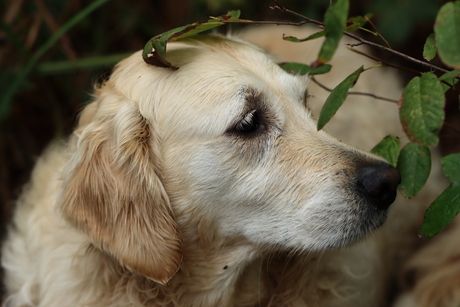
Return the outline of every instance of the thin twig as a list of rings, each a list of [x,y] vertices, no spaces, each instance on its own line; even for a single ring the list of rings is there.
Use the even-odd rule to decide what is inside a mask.
[[[456,128],[445,122],[444,121],[444,126],[450,129],[459,134],[460,134],[460,130],[459,130]]]
[[[285,25],[289,25],[298,26],[309,23],[308,21],[293,22],[275,21],[262,21],[242,20],[223,20],[219,19],[220,22],[228,24],[234,23],[239,24],[266,24]]]
[[[396,100],[383,97],[375,95],[371,93],[353,92],[348,92],[348,95],[358,95],[371,97],[375,99],[392,102],[394,103],[398,103],[398,101]],[[316,80],[314,76],[311,76],[311,80],[319,86],[325,90],[329,92],[331,92],[334,90],[327,87],[318,81]]]
[[[379,44],[368,41],[356,35],[349,32],[344,31],[344,35],[345,35],[358,41],[360,46],[362,44],[367,45],[381,49],[410,61],[414,62],[418,64],[429,68],[433,70],[439,71],[445,73],[449,72],[449,70],[444,69],[429,63],[427,63],[409,56],[393,49],[383,46]],[[276,5],[269,8],[282,11],[301,18],[305,20],[307,24],[308,23],[313,23],[324,27],[324,23],[311,19],[303,15],[293,11],[281,6],[275,1]]]
[[[384,42],[387,46],[388,48],[392,49],[391,45],[389,43],[383,36],[378,29],[370,19],[369,17],[365,16],[364,17],[366,20],[373,28],[376,32],[376,33]]]
[[[349,48],[350,51],[354,52],[371,59],[380,63],[386,66],[392,67],[397,69],[409,71],[417,74],[421,74],[421,72],[419,71],[404,67],[393,64],[382,60],[378,58],[371,55],[365,53],[353,48]],[[347,44],[347,45],[351,46],[348,44]]]
[[[277,10],[290,13],[292,15],[299,17],[303,19],[308,23],[312,23],[323,27],[324,29],[324,23],[321,22],[307,17],[294,11],[292,11],[278,4],[279,3],[275,0],[273,0],[275,4],[275,6],[269,6],[270,9]]]

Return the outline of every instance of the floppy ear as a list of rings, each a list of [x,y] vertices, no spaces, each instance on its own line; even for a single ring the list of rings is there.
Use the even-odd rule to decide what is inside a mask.
[[[153,130],[133,102],[119,96],[105,86],[93,106],[88,109],[95,113],[90,116],[83,115],[86,119],[90,118],[76,135],[75,149],[64,172],[64,182],[59,204],[65,218],[73,225],[87,234],[94,245],[117,259],[122,265],[159,283],[163,284],[173,277],[179,268],[182,257],[182,242],[170,206],[168,197],[162,185],[158,168],[160,156],[158,152],[158,140],[153,135]]]

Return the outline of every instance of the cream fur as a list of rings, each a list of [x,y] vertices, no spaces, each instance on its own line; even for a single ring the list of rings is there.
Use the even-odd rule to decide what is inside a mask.
[[[5,269],[8,292],[6,306],[319,306],[384,306],[387,279],[394,266],[392,259],[406,257],[398,248],[407,236],[390,241],[397,222],[390,221],[384,228],[365,240],[366,234],[381,223],[383,217],[369,211],[368,206],[352,188],[352,182],[359,163],[373,163],[381,159],[341,142],[322,131],[318,132],[310,110],[304,108],[303,101],[307,78],[286,74],[262,51],[243,41],[210,36],[168,44],[168,60],[181,69],[175,71],[146,65],[138,52],[120,63],[109,80],[96,90],[94,101],[83,111],[77,128],[67,143],[52,145],[38,161],[29,184],[19,200],[14,222],[3,250],[2,264]],[[365,103],[350,108],[364,111],[355,115],[375,129],[349,124],[353,112],[345,110],[330,126],[329,130],[343,140],[368,150],[387,134],[401,134],[392,106],[373,102],[372,107]],[[265,127],[262,134],[252,138],[238,135],[230,130],[252,107],[263,110]],[[382,91],[397,98],[400,90],[395,75],[375,73],[375,78],[365,78],[363,89]],[[347,74],[352,61],[342,60],[340,50],[338,60],[332,65]],[[315,113],[322,94],[312,87],[314,98],[307,104]],[[262,37],[257,29],[243,35],[254,40]],[[370,121],[364,109],[379,108],[376,112]],[[341,131],[335,131],[339,122]]]

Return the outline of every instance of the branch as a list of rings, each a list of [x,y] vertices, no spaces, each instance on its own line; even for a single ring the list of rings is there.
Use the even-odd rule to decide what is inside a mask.
[[[460,134],[460,131],[458,129],[451,125],[445,122],[444,121],[444,126],[450,129],[459,134]],[[458,138],[458,136],[455,136],[455,138]],[[448,136],[451,137],[453,136]]]
[[[236,24],[269,24],[282,25],[286,25],[301,26],[301,25],[309,23],[308,21],[293,22],[275,21],[262,21],[242,20],[218,20],[221,22],[227,24],[235,23]]]
[[[352,47],[364,44],[381,49],[403,58],[409,61],[411,61],[423,66],[428,67],[433,70],[439,71],[445,73],[449,72],[449,70],[444,69],[434,65],[414,58],[402,53],[390,48],[383,46],[379,44],[368,41],[356,35],[349,32],[344,31],[344,35],[349,37],[358,41],[360,43],[351,45]],[[274,0],[276,5],[270,8],[275,10],[279,10],[301,18],[305,20],[305,23],[313,23],[318,25],[324,27],[324,23],[311,19],[303,15],[293,11],[281,6]]]
[[[351,48],[349,48],[349,50],[354,52],[371,59],[380,63],[386,66],[392,67],[397,69],[409,71],[417,74],[421,74],[421,72],[419,71],[404,67],[393,64],[382,60],[378,58],[371,55],[367,54],[355,49]],[[347,45],[351,47],[350,44],[347,44]]]
[[[373,27],[376,32],[376,33],[378,36],[379,37],[383,40],[388,48],[392,49],[389,43],[383,36],[371,20],[366,16],[364,16],[364,17],[369,24]]]
[[[375,99],[387,101],[395,103],[399,103],[397,102],[399,101],[391,99],[375,95],[370,93],[354,92],[348,92],[348,95],[358,95],[371,97]],[[329,92],[332,92],[333,90],[320,83],[320,82],[316,80],[314,76],[311,76],[311,80],[319,86],[325,90]]]

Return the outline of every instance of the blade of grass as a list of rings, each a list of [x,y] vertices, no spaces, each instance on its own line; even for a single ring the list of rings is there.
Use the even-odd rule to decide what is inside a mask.
[[[77,59],[73,61],[63,60],[65,61],[45,62],[37,65],[37,71],[41,74],[58,74],[71,73],[76,70],[83,69],[95,69],[108,66],[112,66],[127,57],[134,53],[134,52],[115,54],[111,55],[99,56]]]
[[[54,44],[60,37],[98,8],[110,0],[96,0],[79,12],[66,23],[47,40],[28,61],[26,65],[15,79],[9,88],[3,94],[0,101],[0,125],[1,125],[9,113],[11,107],[12,99],[26,79],[28,75],[36,65],[38,61]]]

